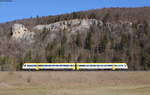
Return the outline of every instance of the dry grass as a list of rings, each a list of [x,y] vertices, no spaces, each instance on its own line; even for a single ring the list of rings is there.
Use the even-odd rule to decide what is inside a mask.
[[[65,72],[61,71],[59,72],[0,72],[0,95],[149,95],[150,91],[150,72]]]

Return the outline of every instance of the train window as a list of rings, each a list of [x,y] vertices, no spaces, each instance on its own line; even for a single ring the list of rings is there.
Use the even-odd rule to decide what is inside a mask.
[[[74,66],[72,65],[38,65],[41,66],[45,66],[52,67],[56,67],[69,66]]]
[[[27,65],[27,67],[33,67],[37,65],[35,65]]]
[[[108,65],[103,65],[106,66]]]
[[[113,65],[109,65],[107,66],[111,66]]]
[[[123,67],[125,65],[118,65],[119,67]]]
[[[123,67],[125,65],[120,65],[120,67]]]
[[[57,64],[55,65],[56,64],[46,65],[37,65],[27,64],[29,65],[24,65],[22,66],[32,67],[36,66],[45,67],[64,67],[75,66],[73,65],[66,65],[68,64],[60,65],[62,64],[58,65]]]
[[[25,63],[23,66],[26,67]]]

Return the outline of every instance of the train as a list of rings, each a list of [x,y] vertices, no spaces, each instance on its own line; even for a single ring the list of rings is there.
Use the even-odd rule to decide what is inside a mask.
[[[22,70],[38,70],[36,71],[41,70],[127,70],[128,68],[128,67],[127,63],[23,63],[22,68]]]

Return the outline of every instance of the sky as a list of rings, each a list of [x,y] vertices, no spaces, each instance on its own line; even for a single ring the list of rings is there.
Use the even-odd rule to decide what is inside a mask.
[[[119,7],[139,7],[150,6],[150,0],[13,0],[12,2],[7,2],[9,1],[12,1],[10,0],[0,0],[0,23],[1,23],[14,20],[20,19],[33,17],[40,16],[58,15],[59,14],[69,13],[78,11],[94,9],[101,8]]]

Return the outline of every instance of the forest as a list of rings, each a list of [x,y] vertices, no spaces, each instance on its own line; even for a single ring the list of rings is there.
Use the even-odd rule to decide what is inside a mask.
[[[14,71],[17,70],[21,70],[22,63],[29,62],[90,62],[123,62],[128,63],[129,70],[150,70],[150,11],[150,7],[142,7],[140,8],[109,8],[99,9],[84,11],[70,13],[53,16],[47,16],[32,18],[32,17],[27,19],[17,20],[0,24],[0,70],[5,71],[5,70],[9,71],[10,70]],[[75,19],[94,19],[102,21],[104,25],[92,25],[88,30],[84,31],[79,31],[74,35],[71,36],[71,40],[69,37],[69,34],[67,30],[58,31],[56,40],[50,40],[49,38],[52,32],[46,28],[42,31],[34,31],[36,35],[35,34],[35,39],[34,43],[30,44],[26,41],[18,42],[11,40],[12,32],[12,28],[13,24],[18,23],[25,25],[28,29],[32,31],[34,26],[38,25],[55,23],[55,22],[72,20]]]

